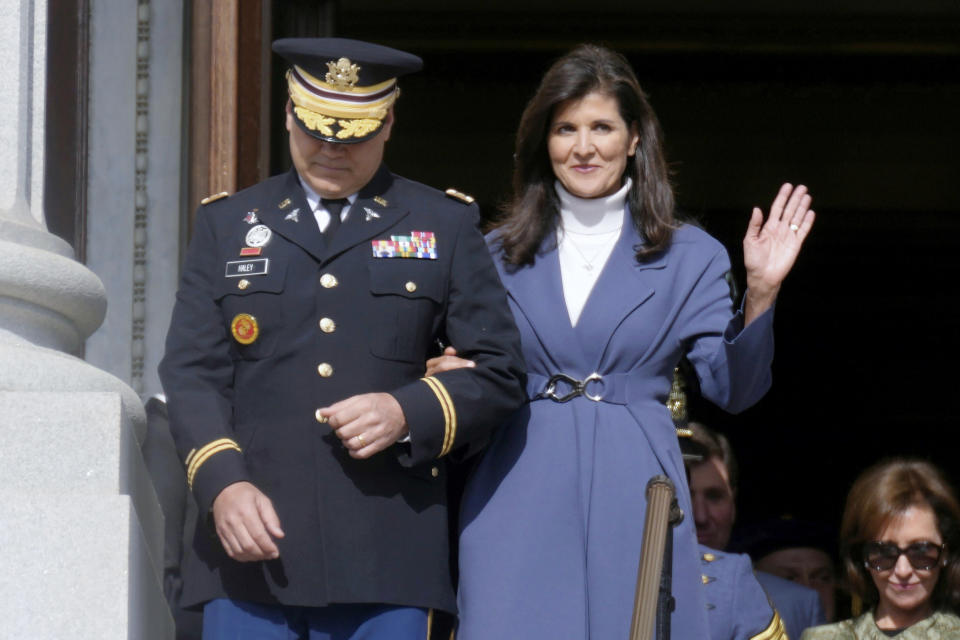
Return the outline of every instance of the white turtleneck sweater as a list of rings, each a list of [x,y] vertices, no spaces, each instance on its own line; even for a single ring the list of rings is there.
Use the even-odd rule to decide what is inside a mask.
[[[576,326],[585,303],[620,235],[625,218],[625,207],[626,197],[633,183],[628,177],[622,187],[616,193],[601,198],[583,199],[569,193],[558,180],[554,187],[560,199],[560,214],[561,222],[557,230],[558,250],[564,297],[572,326]]]

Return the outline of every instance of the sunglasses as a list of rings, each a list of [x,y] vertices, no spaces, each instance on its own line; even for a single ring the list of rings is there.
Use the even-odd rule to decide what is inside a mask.
[[[916,570],[932,570],[938,563],[946,545],[940,545],[927,541],[911,543],[907,548],[901,548],[890,542],[868,542],[863,545],[863,557],[866,568],[878,571],[887,571],[893,569],[901,555],[905,555],[912,567]]]

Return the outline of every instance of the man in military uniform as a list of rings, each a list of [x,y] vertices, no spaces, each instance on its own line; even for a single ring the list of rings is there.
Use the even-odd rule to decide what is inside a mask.
[[[432,609],[455,610],[448,560],[445,455],[481,446],[492,428],[524,401],[519,338],[469,198],[455,192],[450,196],[392,174],[382,163],[384,147],[392,132],[398,76],[421,69],[421,59],[393,49],[346,39],[287,39],[274,42],[273,49],[289,63],[286,123],[294,169],[226,198],[217,199],[199,208],[160,372],[169,403],[171,429],[199,507],[200,523],[184,568],[184,605],[205,604],[204,638],[311,637],[424,638]],[[424,363],[439,341],[455,344],[476,366],[424,377]]]
[[[686,426],[691,436],[681,439],[681,447],[684,451],[698,540],[705,551],[702,558],[709,556],[718,560],[708,562],[721,581],[724,574],[744,572],[743,566],[749,567],[749,556],[717,551],[728,548],[735,517],[735,498],[738,480],[738,469],[734,453],[725,437],[696,422],[690,422]],[[749,581],[751,593],[758,586],[762,586],[775,608],[789,638],[799,638],[804,628],[825,623],[825,618],[817,594],[810,589],[757,570],[749,580],[740,577],[737,582],[745,584]],[[727,614],[720,611],[719,598],[720,589],[714,588],[707,591],[719,602],[713,603],[717,612],[711,614],[711,631],[714,640],[729,637],[725,634],[730,622],[745,628],[757,625],[757,615],[762,620],[766,604],[749,593],[743,594],[744,601],[737,605]]]

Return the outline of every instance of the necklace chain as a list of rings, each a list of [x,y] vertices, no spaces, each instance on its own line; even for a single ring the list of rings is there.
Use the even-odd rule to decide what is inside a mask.
[[[604,248],[602,247],[594,253],[593,257],[588,259],[581,249],[576,244],[568,234],[565,238],[566,242],[563,244],[568,244],[573,248],[583,261],[582,267],[588,271],[592,271],[594,268],[594,262],[603,252]]]

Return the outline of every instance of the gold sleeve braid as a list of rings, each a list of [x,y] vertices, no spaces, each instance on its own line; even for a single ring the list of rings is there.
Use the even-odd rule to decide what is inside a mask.
[[[770,623],[766,629],[760,633],[752,637],[751,640],[789,640],[784,624],[778,612],[774,609],[774,614]]]
[[[448,454],[453,447],[455,440],[457,428],[457,418],[454,404],[442,382],[434,377],[430,376],[421,379],[435,394],[441,407],[444,416],[445,426],[443,443],[438,457],[442,457]]]
[[[189,488],[192,490],[195,476],[200,467],[211,457],[217,453],[228,450],[242,451],[238,444],[233,440],[229,438],[223,438],[213,441],[205,445],[199,449],[193,449],[188,455],[185,461],[185,465],[187,470],[187,480]]]

